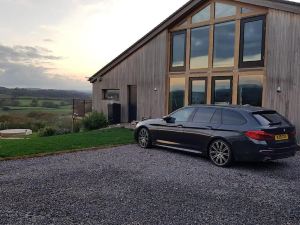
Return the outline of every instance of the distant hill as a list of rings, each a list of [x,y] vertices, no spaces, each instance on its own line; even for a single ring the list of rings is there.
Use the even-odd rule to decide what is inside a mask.
[[[11,98],[18,98],[22,97],[37,98],[44,98],[65,99],[74,99],[72,98],[79,99],[91,99],[91,93],[78,91],[60,90],[49,89],[23,88],[17,88],[9,89],[11,88],[0,87],[0,98],[6,98],[4,97]]]

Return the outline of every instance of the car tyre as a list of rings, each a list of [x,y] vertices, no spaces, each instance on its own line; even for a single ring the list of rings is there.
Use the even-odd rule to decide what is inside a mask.
[[[232,150],[229,144],[224,141],[225,140],[217,139],[219,140],[215,140],[211,143],[209,147],[208,154],[210,159],[213,164],[219,167],[228,167],[232,164],[233,160],[233,155]]]
[[[148,129],[144,127],[142,128],[138,131],[138,143],[141,148],[150,148],[152,146],[152,142],[151,135]]]

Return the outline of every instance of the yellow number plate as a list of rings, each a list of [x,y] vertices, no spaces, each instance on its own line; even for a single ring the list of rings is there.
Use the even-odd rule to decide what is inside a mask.
[[[276,135],[275,138],[276,141],[288,140],[289,138],[288,134],[282,134],[280,135]]]

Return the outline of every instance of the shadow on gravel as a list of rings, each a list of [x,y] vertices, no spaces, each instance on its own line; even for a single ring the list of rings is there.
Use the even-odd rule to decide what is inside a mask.
[[[228,169],[248,170],[253,170],[262,172],[267,171],[281,171],[286,169],[288,170],[293,169],[293,164],[292,164],[287,161],[268,161],[266,162],[234,162],[232,166]],[[175,150],[167,148],[160,147],[158,148],[154,148],[154,150],[160,151],[164,151],[169,152],[173,154],[184,155],[188,157],[198,158],[199,159],[204,161],[202,162],[210,163],[210,160],[206,157],[201,154],[193,153],[182,151]]]
[[[254,170],[261,171],[280,170],[285,169],[289,167],[289,163],[280,161],[271,161],[267,162],[235,162],[232,167],[232,168],[246,170]]]

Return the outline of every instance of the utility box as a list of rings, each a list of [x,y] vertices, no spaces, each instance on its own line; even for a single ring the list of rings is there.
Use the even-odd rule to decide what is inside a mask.
[[[108,104],[108,122],[111,124],[120,124],[121,122],[121,105],[116,103],[111,103],[113,104]]]

